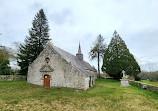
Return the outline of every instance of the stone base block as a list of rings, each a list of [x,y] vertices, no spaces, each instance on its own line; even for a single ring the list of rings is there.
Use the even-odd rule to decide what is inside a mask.
[[[121,86],[124,87],[129,87],[130,85],[129,84],[129,80],[127,79],[120,79],[121,81]]]

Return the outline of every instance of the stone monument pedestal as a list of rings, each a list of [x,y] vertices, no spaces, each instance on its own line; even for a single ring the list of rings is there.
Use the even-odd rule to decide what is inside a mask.
[[[129,87],[130,86],[129,83],[129,79],[122,78],[121,80],[120,78],[121,82],[121,86],[124,87]]]

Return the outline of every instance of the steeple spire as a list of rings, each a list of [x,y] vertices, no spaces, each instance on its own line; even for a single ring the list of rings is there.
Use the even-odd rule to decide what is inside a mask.
[[[80,45],[80,41],[79,43],[78,54],[82,54]]]
[[[78,53],[76,55],[79,59],[80,60],[82,61],[83,59],[83,55],[81,51],[80,41],[79,44]]]

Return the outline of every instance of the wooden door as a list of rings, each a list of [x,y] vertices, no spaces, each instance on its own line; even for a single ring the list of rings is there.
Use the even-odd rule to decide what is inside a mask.
[[[49,88],[50,86],[50,76],[48,75],[44,75],[44,87]]]

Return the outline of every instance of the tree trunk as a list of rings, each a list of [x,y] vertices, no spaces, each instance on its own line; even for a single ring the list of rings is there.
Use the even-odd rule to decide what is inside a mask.
[[[100,71],[99,60],[99,51],[98,54],[98,73],[100,79]]]

